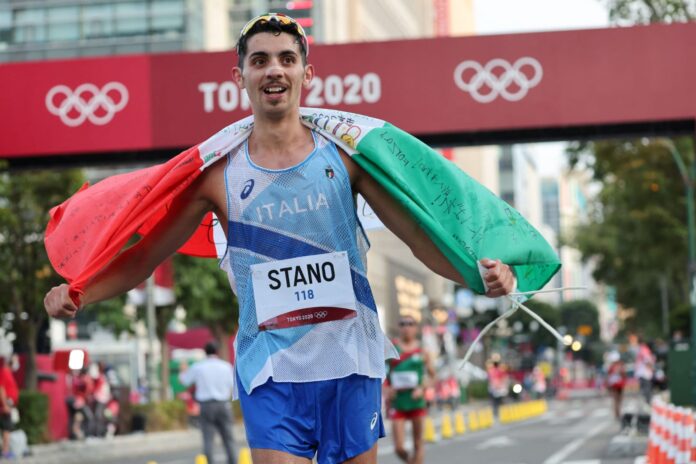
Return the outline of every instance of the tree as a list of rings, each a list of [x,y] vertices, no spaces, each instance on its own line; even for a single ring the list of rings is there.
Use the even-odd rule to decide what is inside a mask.
[[[564,237],[564,241],[574,243],[587,261],[592,258],[595,265],[594,278],[616,288],[616,299],[622,306],[636,309],[635,318],[645,329],[646,333],[655,332],[659,326],[660,312],[660,277],[667,277],[669,301],[676,305],[688,299],[686,204],[683,183],[676,164],[668,148],[661,141],[643,139],[623,141],[600,141],[587,144],[576,144],[571,147],[571,165],[583,165],[592,169],[594,177],[602,186],[586,223],[578,227],[572,237]],[[686,165],[693,160],[693,143],[689,137],[674,141]]]
[[[615,24],[627,25],[636,24],[645,24],[661,22],[687,22],[693,20],[696,16],[696,0],[606,0],[610,21]]]
[[[37,385],[36,359],[38,330],[48,322],[43,303],[44,294],[53,286],[64,280],[52,270],[43,243],[43,234],[49,218],[49,210],[77,190],[84,181],[81,170],[54,170],[40,171],[0,171],[0,296],[2,316],[11,312],[13,319],[13,330],[16,335],[15,349],[26,354],[26,387],[33,390]]]
[[[599,339],[600,330],[599,319],[599,312],[595,304],[588,300],[573,300],[562,303],[559,308],[560,314],[561,324],[566,327],[567,333],[574,335],[583,333],[583,327],[589,327],[591,332],[585,336],[586,340],[593,341]]]
[[[229,359],[228,345],[227,340],[236,330],[239,311],[236,298],[230,289],[226,274],[220,269],[216,260],[196,258],[177,254],[174,258],[175,278],[175,289],[177,300],[186,309],[188,321],[204,325],[209,328],[220,348],[220,354],[222,358]]]
[[[552,347],[556,346],[556,338],[552,334],[542,327],[528,314],[520,309],[514,315],[509,318],[509,324],[512,325],[519,321],[523,324],[523,332],[530,335],[530,341],[536,350],[541,346]],[[524,303],[526,307],[534,312],[553,327],[557,327],[560,322],[560,314],[559,309],[548,303],[538,300],[533,299]],[[538,327],[537,330],[533,331],[533,320]]]

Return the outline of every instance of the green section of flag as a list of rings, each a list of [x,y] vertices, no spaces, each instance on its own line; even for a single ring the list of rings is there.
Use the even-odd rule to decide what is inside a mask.
[[[546,240],[516,210],[422,142],[387,122],[384,127],[372,129],[359,143],[353,159],[374,178],[409,211],[438,247],[462,275],[473,291],[484,294],[484,288],[478,271],[477,260],[484,258],[498,259],[513,267],[517,276],[519,291],[533,291],[542,288],[561,267],[558,257]]]

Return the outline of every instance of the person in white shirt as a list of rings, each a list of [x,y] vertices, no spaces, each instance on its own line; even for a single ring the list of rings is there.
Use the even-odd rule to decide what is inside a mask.
[[[233,445],[232,430],[232,416],[230,406],[234,381],[234,370],[230,363],[221,359],[217,355],[217,344],[210,342],[205,345],[206,359],[198,362],[189,368],[183,365],[179,378],[182,384],[186,386],[195,385],[195,399],[200,405],[200,417],[204,448],[204,453],[209,464],[213,464],[213,444],[215,429],[220,433],[225,451],[228,464],[235,464]]]

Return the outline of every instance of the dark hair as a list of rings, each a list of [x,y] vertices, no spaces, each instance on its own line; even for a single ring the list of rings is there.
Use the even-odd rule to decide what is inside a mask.
[[[307,50],[302,36],[298,30],[296,25],[292,24],[283,24],[277,21],[259,21],[251,27],[251,29],[244,35],[240,37],[236,45],[236,49],[238,56],[238,66],[243,69],[243,64],[247,51],[248,40],[256,34],[267,32],[279,37],[280,33],[287,33],[295,37],[295,42],[299,45],[301,53],[300,53],[303,65],[307,65]]]
[[[205,348],[204,347],[205,352],[208,356],[217,354],[218,350],[218,347],[216,343],[211,341],[211,342],[206,343]]]

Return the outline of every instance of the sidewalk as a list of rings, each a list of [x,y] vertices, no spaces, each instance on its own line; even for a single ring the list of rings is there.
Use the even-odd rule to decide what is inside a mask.
[[[144,433],[116,436],[110,439],[102,438],[91,438],[84,441],[65,441],[42,445],[30,446],[32,455],[12,462],[24,464],[63,464],[68,462],[72,464],[93,464],[101,460],[112,460],[124,457],[146,456],[166,449],[170,451],[176,451],[202,448],[201,430],[192,428],[186,430]],[[243,425],[239,423],[234,425],[233,432],[235,443],[243,446],[247,443]]]

